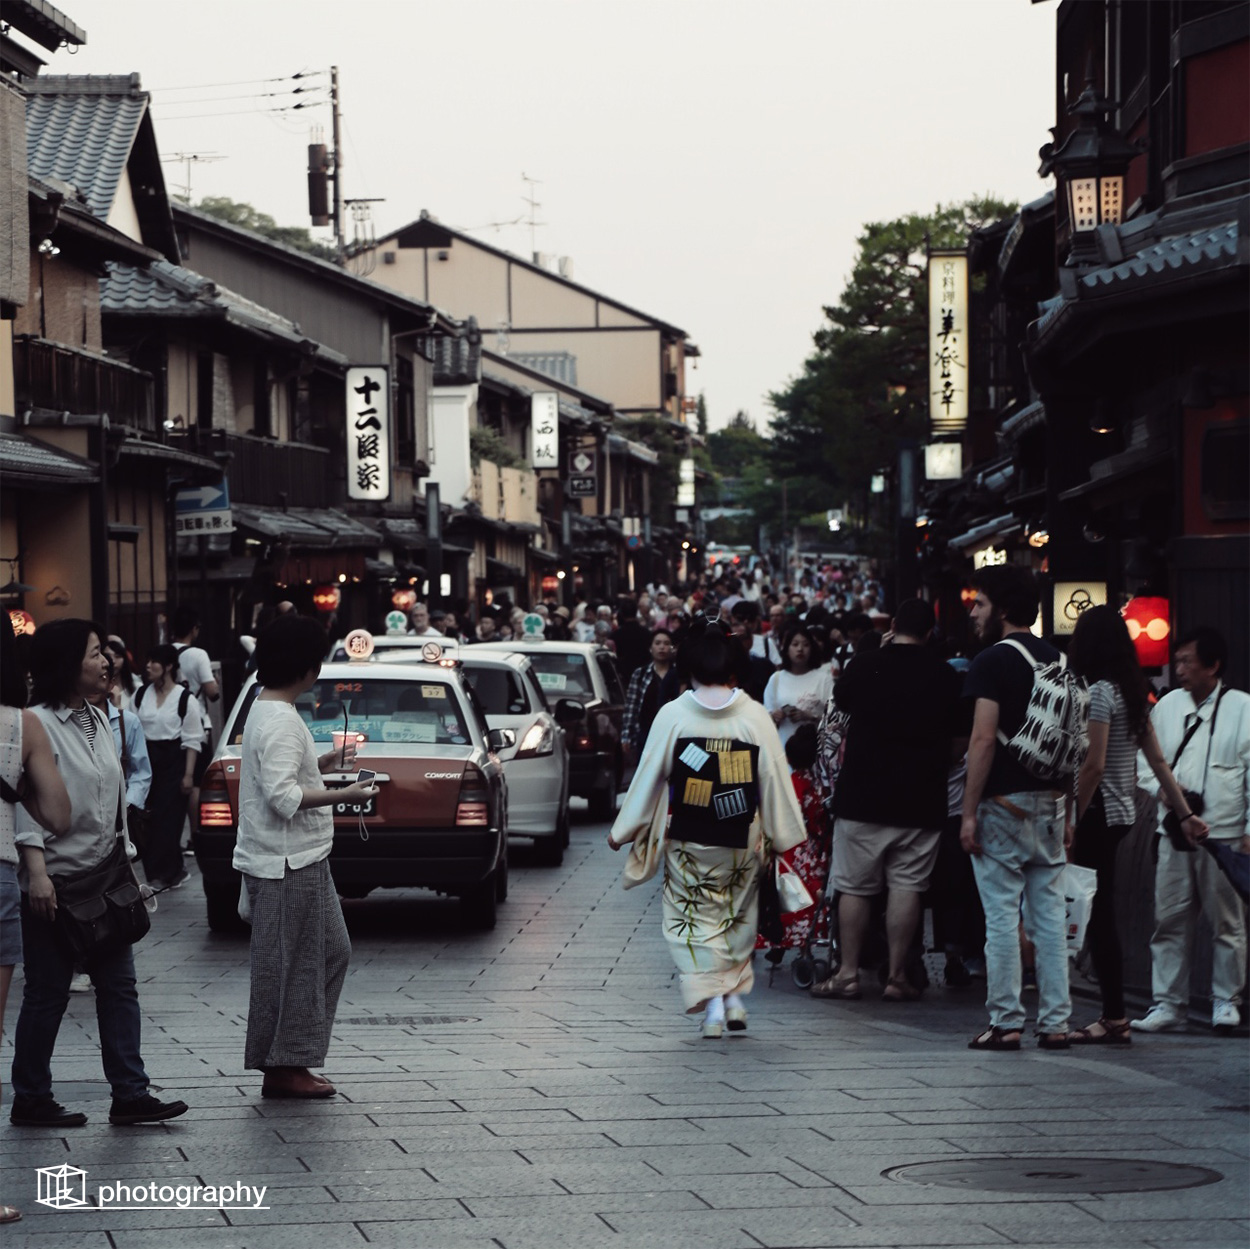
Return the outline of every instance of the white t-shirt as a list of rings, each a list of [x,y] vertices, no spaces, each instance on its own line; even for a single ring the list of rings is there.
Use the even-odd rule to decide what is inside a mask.
[[[203,729],[211,731],[211,719],[208,714],[206,701],[201,692],[204,685],[215,681],[209,657],[204,649],[194,646],[174,645],[178,651],[179,667],[179,677],[187,686],[198,702]]]
[[[827,665],[800,675],[782,669],[773,674],[765,689],[763,701],[765,708],[771,713],[785,706],[790,705],[813,714],[813,724],[817,724],[833,694],[833,674]],[[783,747],[798,726],[786,717],[777,726]]]
[[[259,878],[282,879],[287,865],[296,870],[328,857],[333,843],[333,815],[330,807],[300,809],[304,788],[323,788],[313,738],[294,706],[283,701],[256,699],[249,710],[243,736],[240,767],[239,815],[238,836],[232,862],[234,869]]]

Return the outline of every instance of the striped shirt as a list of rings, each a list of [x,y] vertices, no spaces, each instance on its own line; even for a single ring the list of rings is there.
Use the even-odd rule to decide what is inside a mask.
[[[1100,680],[1091,685],[1089,720],[1109,725],[1104,772],[1098,791],[1102,795],[1107,825],[1132,825],[1136,819],[1135,800],[1138,744],[1129,727],[1125,703],[1119,687],[1109,680]]]
[[[72,715],[86,736],[90,746],[94,751],[96,734],[96,721],[90,707],[84,704],[82,708],[73,711]]]

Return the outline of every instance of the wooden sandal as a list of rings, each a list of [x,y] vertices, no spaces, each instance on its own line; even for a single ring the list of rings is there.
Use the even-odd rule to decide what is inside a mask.
[[[1021,1029],[1005,1029],[998,1026],[991,1026],[968,1043],[968,1048],[975,1050],[1003,1050],[1018,1051],[1021,1047]]]
[[[1091,1025],[1077,1029],[1069,1034],[1069,1042],[1074,1045],[1131,1045],[1132,1041],[1130,1022],[1126,1019],[1118,1024],[1111,1024],[1105,1017],[1101,1017]],[[1096,1028],[1101,1028],[1101,1033],[1091,1032]]]

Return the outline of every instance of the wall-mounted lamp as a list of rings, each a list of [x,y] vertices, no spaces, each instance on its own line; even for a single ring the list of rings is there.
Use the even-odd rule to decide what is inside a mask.
[[[60,248],[56,246],[50,238],[44,238],[39,244],[37,249],[40,256],[51,258],[60,255]]]

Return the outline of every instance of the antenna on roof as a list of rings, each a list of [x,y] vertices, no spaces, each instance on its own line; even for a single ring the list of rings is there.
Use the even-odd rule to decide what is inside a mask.
[[[531,256],[534,263],[539,263],[537,253],[535,249],[535,228],[546,224],[537,220],[537,210],[541,207],[541,203],[534,198],[534,189],[537,185],[541,185],[541,180],[534,179],[522,172],[521,177],[527,185],[527,194],[522,196],[523,200],[531,206],[527,223],[530,231]]]
[[[180,162],[184,165],[185,181],[180,194],[187,204],[191,203],[191,172],[193,163],[209,163],[226,159],[226,154],[212,153],[188,153],[178,152],[161,157],[162,163]]]

